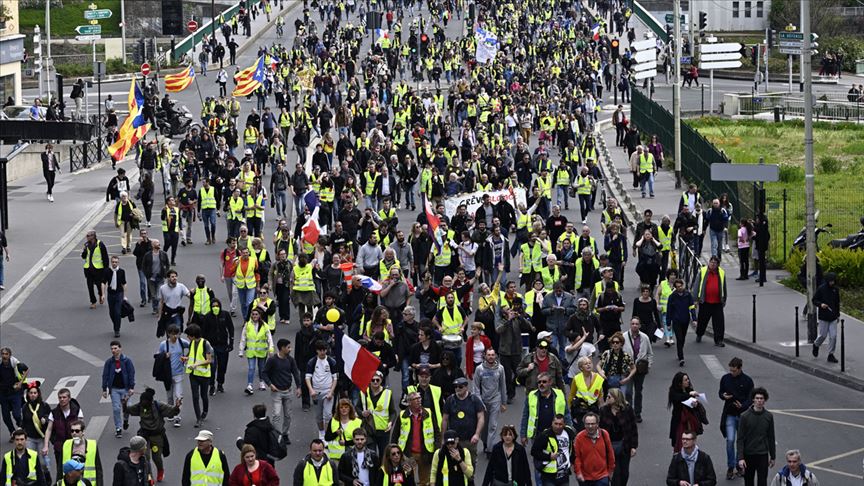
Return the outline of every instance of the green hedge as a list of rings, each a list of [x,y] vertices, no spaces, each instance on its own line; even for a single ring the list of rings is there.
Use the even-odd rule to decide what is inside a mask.
[[[112,17],[98,22],[102,27],[102,37],[119,36],[121,32],[119,25],[120,21],[120,0],[64,0],[62,8],[58,8],[52,1],[51,18],[51,30],[52,38],[69,37],[73,38],[77,35],[74,29],[80,25],[89,25],[89,21],[84,19],[84,12],[91,3],[95,3],[99,9],[112,9]],[[39,25],[44,31],[45,25],[45,13],[44,2],[37,8],[20,8],[19,13],[20,31],[25,32],[32,32],[35,25]]]
[[[864,251],[860,250],[855,251],[825,247],[820,250],[818,256],[824,273],[833,272],[837,274],[840,285],[845,287],[864,288]],[[797,275],[803,262],[804,253],[796,250],[790,254],[785,264],[785,268],[793,277]]]

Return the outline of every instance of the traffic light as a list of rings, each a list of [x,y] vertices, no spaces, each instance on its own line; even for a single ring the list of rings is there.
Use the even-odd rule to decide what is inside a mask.
[[[707,12],[701,11],[699,13],[699,31],[701,32],[705,30],[706,30],[708,17]]]
[[[674,38],[674,27],[670,24],[667,23],[665,26],[666,36],[667,34],[667,39],[670,43]]]
[[[768,48],[770,49],[774,47],[774,39],[777,33],[776,30],[768,29],[766,30],[767,44]]]
[[[819,43],[818,45],[817,39],[819,38],[818,34],[814,33],[810,33],[810,41],[811,53],[814,55],[818,54],[818,50],[817,50]]]
[[[751,54],[751,59],[753,66],[757,65],[758,62],[759,44],[757,44],[752,47]]]
[[[423,33],[420,37],[420,56],[427,56],[429,52],[429,43],[430,39],[427,34]]]
[[[619,59],[620,53],[620,43],[618,39],[616,38],[611,41],[611,53],[612,59],[616,60]]]

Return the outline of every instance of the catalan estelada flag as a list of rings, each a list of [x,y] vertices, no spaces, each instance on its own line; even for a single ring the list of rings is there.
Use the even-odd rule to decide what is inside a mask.
[[[132,146],[133,147],[138,140],[142,139],[150,127],[150,124],[145,122],[142,111],[144,103],[144,96],[136,82],[132,80],[128,99],[129,109],[129,115],[124,121],[119,130],[119,136],[116,142],[109,147],[108,150],[114,160],[121,160]]]
[[[265,64],[265,57],[262,56],[257,59],[256,63],[246,69],[235,74],[235,79],[237,82],[237,86],[232,93],[232,96],[247,96],[254,92],[258,87],[262,85],[266,75],[266,70],[270,67]]]
[[[179,73],[165,76],[165,84],[166,92],[179,92],[185,89],[194,81],[195,73],[193,66],[191,65]]]

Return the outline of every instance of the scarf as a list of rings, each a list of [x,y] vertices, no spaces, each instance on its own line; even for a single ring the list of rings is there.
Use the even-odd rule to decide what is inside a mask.
[[[698,446],[694,446],[694,450],[689,454],[682,448],[680,452],[680,455],[687,465],[690,482],[692,484],[695,479],[695,465],[698,457],[699,451]]]
[[[375,463],[372,450],[368,448],[364,448],[364,456],[363,467],[371,473],[375,467]],[[357,459],[357,449],[352,447],[349,453],[352,459],[352,478],[359,478],[359,473],[360,465]]]
[[[31,413],[31,418],[35,429],[39,435],[39,437],[44,437],[44,432],[42,428],[41,420],[38,413],[41,407],[42,402],[29,402],[28,400],[27,405]]]

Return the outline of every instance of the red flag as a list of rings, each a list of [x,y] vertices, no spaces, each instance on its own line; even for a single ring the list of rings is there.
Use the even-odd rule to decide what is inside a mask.
[[[348,336],[343,334],[342,339],[342,357],[344,364],[344,369],[345,373],[360,390],[365,392],[375,373],[380,365],[380,360],[366,348],[362,347],[359,343]]]

